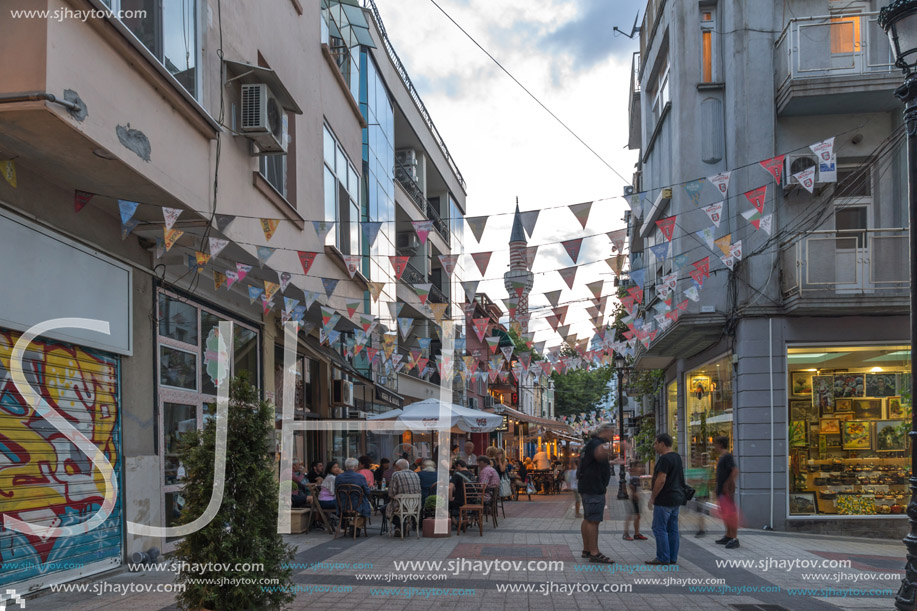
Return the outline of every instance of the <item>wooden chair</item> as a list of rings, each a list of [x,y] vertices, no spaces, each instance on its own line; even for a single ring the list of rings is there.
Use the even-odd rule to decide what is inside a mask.
[[[520,493],[521,492],[526,494],[529,502],[531,502],[531,495],[528,491],[528,485],[529,481],[527,477],[521,487],[513,484],[514,488],[514,500],[518,501]]]
[[[459,507],[459,514],[458,535],[464,530],[471,521],[470,519],[466,521],[466,517],[471,517],[477,520],[479,526],[480,536],[483,536],[484,507],[484,484],[476,482],[463,482],[464,498],[464,504]]]
[[[318,501],[318,497],[320,486],[319,484],[307,484],[310,491],[311,508],[307,531],[311,529],[316,522],[320,520],[328,533],[332,533],[334,529],[332,522],[328,517]]]
[[[498,503],[500,502],[499,487],[495,486],[489,486],[485,488],[485,507],[491,520],[493,526],[497,528],[498,508]],[[486,500],[487,493],[490,495],[490,501]]]
[[[407,530],[408,518],[413,519],[415,527],[417,538],[421,537],[421,494],[416,493],[412,494],[400,494],[394,497],[394,502],[397,502],[397,509],[393,508],[392,517],[393,525],[395,517],[399,518],[401,538],[404,539],[404,535]],[[394,526],[389,531],[390,537],[394,535]]]
[[[337,538],[339,529],[345,533],[348,526],[353,528],[354,536],[354,541],[361,527],[363,528],[364,536],[368,536],[366,532],[367,521],[360,512],[364,499],[363,487],[352,484],[335,485],[335,495],[338,507],[339,523],[338,529],[334,530],[334,537]]]

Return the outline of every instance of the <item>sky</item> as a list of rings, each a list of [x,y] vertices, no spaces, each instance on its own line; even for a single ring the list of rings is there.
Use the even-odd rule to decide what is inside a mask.
[[[620,198],[626,183],[560,125],[438,10],[431,0],[375,0],[391,40],[467,183],[467,217],[500,214],[489,219],[480,244],[466,229],[465,252],[495,251],[479,290],[495,301],[508,297],[501,278],[509,265],[508,240],[517,196],[522,212],[602,199],[594,204],[585,230],[566,207],[542,211],[528,245],[541,244],[533,268],[535,279],[529,307],[533,313],[549,303],[542,293],[563,288],[561,303],[593,297],[585,284],[605,278],[603,294],[614,294],[611,270],[604,260],[613,253],[606,232],[624,227],[625,201]],[[627,107],[632,56],[639,42],[612,32],[614,25],[629,33],[639,10],[641,20],[646,0],[436,0],[470,35],[630,183],[638,155],[626,148],[628,132]],[[583,241],[574,289],[570,290],[555,270],[573,263],[558,241],[599,234]],[[585,301],[571,304],[566,321],[581,340],[594,333]],[[536,332],[535,341],[547,340],[548,349],[562,341],[543,318],[548,312],[534,314],[528,330]],[[465,280],[481,277],[469,256],[465,265]]]

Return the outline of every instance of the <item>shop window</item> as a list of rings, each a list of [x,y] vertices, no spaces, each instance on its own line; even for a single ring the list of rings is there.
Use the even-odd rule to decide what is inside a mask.
[[[691,483],[698,491],[698,496],[709,496],[715,483],[714,468],[718,457],[714,445],[714,439],[720,436],[728,437],[732,446],[733,433],[732,358],[728,355],[689,372],[685,375],[686,439],[687,476]]]
[[[907,483],[910,474],[907,444],[912,402],[909,345],[894,346],[788,347],[787,437],[789,478],[788,511],[790,516],[882,515],[903,514],[909,497]]]
[[[677,421],[677,406],[678,384],[677,379],[668,384],[666,395],[667,399],[666,404],[666,421],[667,429],[664,431],[672,436],[673,440],[677,443],[678,434]],[[677,450],[677,445],[672,448]]]

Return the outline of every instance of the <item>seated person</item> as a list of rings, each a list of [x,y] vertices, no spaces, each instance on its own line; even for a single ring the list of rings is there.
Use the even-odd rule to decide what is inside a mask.
[[[309,483],[314,483],[321,484],[324,476],[324,466],[323,462],[319,461],[313,462],[310,470],[306,477]]]
[[[487,503],[491,502],[493,493],[499,494],[500,480],[499,476],[491,464],[491,460],[485,456],[477,456],[478,470],[478,482],[484,484],[485,487],[484,502]]]
[[[369,501],[370,495],[370,491],[365,477],[356,471],[359,466],[359,461],[354,458],[347,458],[345,461],[345,471],[336,476],[335,483],[335,488],[345,485],[355,485],[359,487],[363,490],[363,496],[359,506],[355,508],[362,518],[368,518],[371,514],[371,507]],[[356,521],[357,528],[362,527],[362,522],[359,520]],[[337,511],[341,511],[340,505]],[[353,501],[355,504],[356,500],[354,497]]]
[[[342,473],[339,463],[336,461],[330,461],[326,467],[319,492],[318,498],[321,509],[333,510],[337,510],[337,504],[334,492],[336,476]]]
[[[303,508],[308,506],[310,501],[310,496],[307,488],[305,492],[301,490],[299,486],[295,481],[291,480],[289,483],[291,495],[291,508]]]
[[[430,494],[431,492],[431,486],[435,485],[437,481],[437,474],[435,462],[426,459],[423,463],[423,468],[419,474],[419,478],[423,503]]]
[[[381,487],[381,482],[383,481],[384,475],[390,468],[390,460],[387,458],[381,458],[379,464],[378,468],[375,469],[373,473],[374,477],[374,482],[376,485]]]
[[[407,494],[421,494],[421,488],[420,479],[417,473],[413,472],[410,468],[410,463],[404,459],[399,459],[395,464],[395,471],[392,476],[389,491],[389,497],[391,500],[386,507],[386,514],[391,521],[395,536],[399,536],[402,525],[398,516],[393,514],[399,509],[399,504],[398,495]]]
[[[464,460],[458,458],[455,462],[455,470],[450,480],[449,493],[449,512],[455,526],[459,526],[460,507],[465,504],[464,483],[473,481],[471,474],[468,470]]]
[[[374,473],[371,469],[372,465],[371,460],[369,456],[363,455],[358,458],[359,464],[359,469],[357,472],[364,476],[370,489],[374,486]]]

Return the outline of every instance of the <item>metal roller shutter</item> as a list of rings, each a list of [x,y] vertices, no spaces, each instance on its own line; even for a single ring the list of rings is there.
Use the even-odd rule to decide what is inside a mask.
[[[119,358],[104,353],[60,342],[34,340],[25,355],[23,369],[27,379],[43,398],[100,449],[113,466],[119,489],[114,510],[103,524],[90,532],[71,537],[43,538],[17,532],[0,526],[0,587],[11,587],[21,593],[32,591],[119,566],[122,558],[121,431]],[[20,333],[0,329],[0,518],[8,515],[27,522],[49,526],[66,526],[82,523],[98,510],[104,498],[105,484],[99,469],[58,430],[28,407],[14,386],[10,371],[10,353]]]

